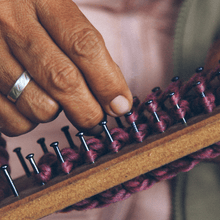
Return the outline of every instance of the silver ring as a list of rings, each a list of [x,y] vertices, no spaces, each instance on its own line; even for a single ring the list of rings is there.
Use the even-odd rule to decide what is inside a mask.
[[[30,74],[26,71],[24,71],[15,83],[11,89],[7,96],[8,99],[15,103],[16,101],[19,97],[29,82],[30,82],[31,78],[29,75]]]

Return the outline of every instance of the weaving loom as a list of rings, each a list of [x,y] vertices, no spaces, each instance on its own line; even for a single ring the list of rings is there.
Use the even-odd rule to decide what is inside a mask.
[[[194,76],[186,83],[182,83],[180,79],[174,78],[166,90],[162,91],[158,88],[153,89],[152,94],[148,95],[142,104],[138,104],[138,99],[134,99],[134,103],[132,111],[126,115],[128,125],[122,124],[118,118],[118,125],[124,128],[116,128],[109,131],[112,141],[109,139],[108,134],[103,137],[94,138],[86,140],[88,149],[85,151],[85,146],[81,146],[79,151],[73,147],[68,149],[78,154],[81,160],[77,159],[70,160],[66,149],[66,158],[63,151],[61,151],[65,163],[67,160],[71,167],[66,172],[59,160],[55,159],[55,173],[47,180],[39,178],[39,174],[30,176],[32,177],[23,176],[13,181],[19,193],[19,197],[15,197],[9,193],[6,198],[1,200],[0,205],[0,213],[1,219],[25,218],[39,218],[60,210],[69,211],[73,209],[80,210],[107,206],[113,202],[119,201],[128,198],[132,193],[149,188],[155,183],[161,180],[173,178],[179,172],[184,172],[188,171],[201,161],[216,157],[220,154],[220,148],[219,143],[214,144],[220,140],[219,131],[220,131],[219,86],[219,65],[215,69],[207,73],[203,68],[198,68]],[[94,139],[98,140],[104,150],[100,153],[92,147]],[[41,158],[39,167],[49,161]],[[188,102],[188,108],[183,107],[181,101]],[[93,158],[92,150],[98,154]],[[112,148],[113,141],[117,141],[117,143]],[[165,114],[171,121],[164,119]],[[126,132],[122,139],[121,132]],[[129,138],[125,139],[127,133]],[[43,186],[41,182],[45,183]]]

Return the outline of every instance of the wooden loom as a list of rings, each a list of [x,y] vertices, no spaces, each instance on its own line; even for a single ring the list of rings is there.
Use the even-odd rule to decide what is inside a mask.
[[[125,147],[116,154],[110,154],[103,156],[96,161],[95,164],[83,165],[75,169],[68,175],[61,175],[49,181],[46,185],[42,186],[37,185],[32,176],[28,178],[25,175],[15,180],[14,181],[21,197],[17,198],[12,195],[0,202],[0,219],[38,219],[55,212],[75,203],[99,193],[119,184],[129,180],[135,177],[148,172],[210,145],[216,142],[220,141],[220,105],[211,113],[197,116],[188,120],[188,126],[179,123],[171,127],[161,134],[156,134],[148,137],[141,143],[135,143]]]

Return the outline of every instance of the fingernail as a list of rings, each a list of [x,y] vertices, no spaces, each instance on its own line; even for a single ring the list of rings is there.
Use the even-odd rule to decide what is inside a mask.
[[[119,95],[110,102],[110,107],[112,111],[112,112],[119,116],[123,115],[129,111],[130,111],[130,105],[129,101],[124,97],[125,96]]]

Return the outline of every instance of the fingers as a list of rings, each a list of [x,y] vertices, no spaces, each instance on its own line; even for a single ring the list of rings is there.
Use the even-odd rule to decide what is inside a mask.
[[[35,123],[39,123],[46,122],[53,120],[58,114],[59,110],[59,105],[47,94],[33,81],[30,81],[16,102],[15,105],[20,113],[21,113],[31,121]],[[17,79],[19,78],[21,74],[24,70],[21,66],[10,53],[10,52],[4,42],[1,39],[0,42],[0,92],[6,96],[7,95]]]
[[[20,63],[25,67],[31,75],[36,83],[42,88],[55,100],[61,105],[70,121],[78,128],[91,128],[101,121],[104,115],[101,107],[91,92],[80,71],[73,63],[56,45],[51,39],[43,28],[35,21],[27,23],[22,23],[22,19],[17,26],[8,28],[7,36],[5,39],[11,50]],[[34,37],[34,38],[26,31],[30,30]],[[22,36],[18,35],[22,32]]]
[[[85,128],[91,128],[101,121],[104,115],[102,109],[112,116],[118,116],[123,114],[130,110],[132,102],[131,94],[119,69],[110,56],[106,48],[103,40],[101,36],[82,14],[71,0],[43,1],[34,1],[32,6],[29,1],[19,1],[17,8],[13,7],[13,12],[8,19],[8,13],[0,15],[1,29],[1,34],[9,49],[2,50],[7,54],[7,61],[8,65],[2,67],[2,83],[6,82],[1,91],[5,96],[25,68],[33,78],[17,101],[16,104],[17,109],[27,118],[34,122],[38,122],[51,120],[57,115],[52,112],[57,112],[58,104],[61,105],[68,118],[78,129]],[[45,114],[42,113],[48,109],[53,111]],[[9,67],[14,65],[14,69]]]
[[[19,112],[18,111],[14,104],[7,100],[7,98],[1,94],[0,95],[0,101],[1,105],[0,112],[0,132],[1,132],[8,136],[17,136],[28,132],[35,128],[38,125],[35,123],[33,123],[25,117]]]
[[[54,1],[49,0],[47,1],[38,1],[36,8],[41,23],[56,43],[70,58],[82,72],[89,86],[101,105],[107,113],[113,116],[119,116],[129,111],[132,103],[132,97],[129,89],[120,70],[108,53],[101,35],[91,24],[79,10],[75,4],[70,0],[66,0],[65,3],[61,0]]]

